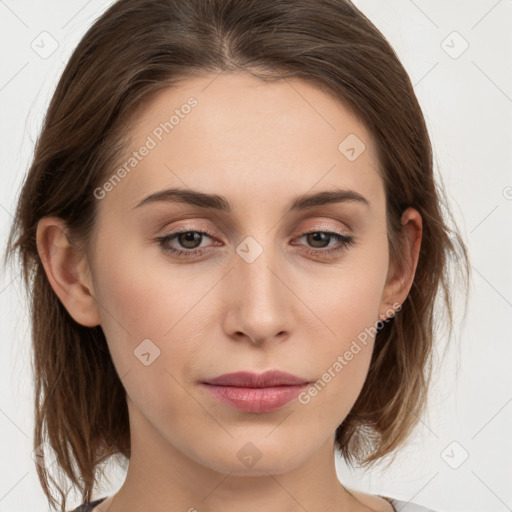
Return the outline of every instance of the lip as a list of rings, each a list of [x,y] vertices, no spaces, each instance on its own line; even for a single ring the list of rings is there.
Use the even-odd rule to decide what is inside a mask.
[[[250,372],[237,372],[222,375],[202,382],[202,387],[222,402],[235,408],[249,412],[263,413],[277,410],[295,398],[309,383],[308,381],[288,373],[275,370],[270,370],[261,374],[257,374]]]

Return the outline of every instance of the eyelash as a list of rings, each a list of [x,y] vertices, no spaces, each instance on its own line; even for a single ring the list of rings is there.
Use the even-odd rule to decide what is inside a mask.
[[[324,255],[330,256],[344,251],[355,243],[354,237],[335,232],[323,231],[309,231],[299,236],[298,239],[308,235],[321,233],[329,236],[329,237],[337,239],[339,243],[335,247],[328,249],[310,249],[304,250],[307,254],[315,256]],[[191,257],[201,255],[204,253],[204,249],[193,249],[187,250],[171,248],[166,244],[176,238],[180,235],[188,233],[197,233],[201,235],[206,235],[207,237],[214,238],[212,234],[207,232],[194,230],[183,230],[156,238],[156,240],[165,252],[177,257]]]

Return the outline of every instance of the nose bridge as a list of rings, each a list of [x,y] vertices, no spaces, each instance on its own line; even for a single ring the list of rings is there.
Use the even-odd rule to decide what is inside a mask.
[[[233,323],[231,330],[244,333],[254,341],[267,339],[276,335],[286,329],[287,307],[287,289],[278,277],[279,273],[278,253],[270,247],[271,236],[267,236],[262,243],[251,237],[244,239],[236,248],[237,253],[232,274],[233,284],[232,305],[231,303]]]

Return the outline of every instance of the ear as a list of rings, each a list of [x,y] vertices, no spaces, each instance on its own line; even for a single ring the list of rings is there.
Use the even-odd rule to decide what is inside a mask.
[[[100,317],[93,289],[89,265],[85,254],[79,254],[73,246],[67,236],[65,223],[62,219],[55,217],[43,217],[38,223],[36,235],[37,249],[48,279],[55,293],[74,320],[82,325],[92,327],[100,324]]]
[[[390,265],[386,283],[384,289],[380,308],[379,317],[382,320],[390,317],[405,301],[413,283],[418,261],[422,237],[422,220],[421,216],[417,210],[413,208],[409,208],[403,212],[401,220],[402,228],[401,232],[402,240],[402,250],[398,262]]]

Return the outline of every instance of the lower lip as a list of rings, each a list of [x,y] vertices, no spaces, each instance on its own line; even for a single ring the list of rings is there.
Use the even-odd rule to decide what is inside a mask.
[[[307,384],[299,385],[280,386],[261,388],[255,388],[237,387],[203,384],[204,388],[211,393],[222,402],[244,411],[260,413],[273,411],[278,409],[297,397],[298,394],[307,387]]]

